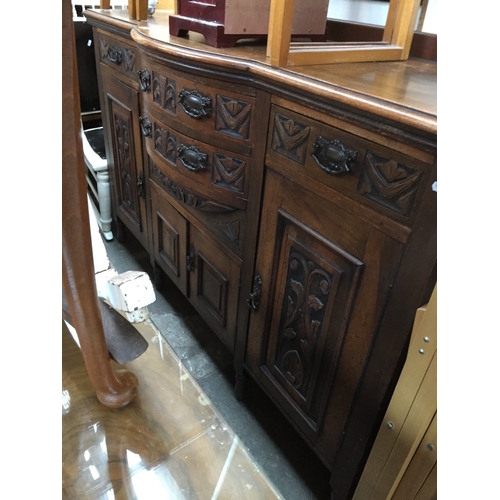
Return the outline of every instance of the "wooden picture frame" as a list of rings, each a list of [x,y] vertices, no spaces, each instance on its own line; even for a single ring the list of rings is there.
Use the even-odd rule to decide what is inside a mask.
[[[381,41],[371,42],[295,42],[291,41],[291,25],[294,9],[294,0],[271,0],[270,12],[269,31],[266,54],[272,66],[281,67],[352,62],[396,61],[408,59],[415,26],[420,5],[420,0],[390,0],[389,9],[386,23]]]

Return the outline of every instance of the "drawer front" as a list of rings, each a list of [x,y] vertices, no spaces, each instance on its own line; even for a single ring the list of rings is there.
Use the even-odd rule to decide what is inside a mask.
[[[131,80],[137,87],[138,81],[138,69],[140,69],[139,58],[139,53],[133,45],[120,38],[98,31],[98,37],[97,41],[98,47],[99,61],[106,66]]]
[[[227,148],[245,155],[251,155],[254,141],[255,90],[242,86],[206,79],[201,83],[169,68],[156,66],[146,61],[140,71],[148,85],[144,84],[144,100],[147,108],[160,119],[184,134],[202,141]]]
[[[245,210],[247,205],[248,193],[250,181],[251,161],[249,157],[231,152],[191,139],[167,126],[153,117],[149,121],[146,142],[147,151],[156,165],[166,173],[173,176],[186,187],[190,187],[201,195],[217,200],[221,204],[229,206],[235,209]],[[143,115],[142,120],[147,120]]]
[[[429,176],[431,166],[406,155],[279,106],[274,105],[271,112],[267,152],[268,162],[294,169],[351,198],[405,224],[410,225],[418,208],[418,204]]]

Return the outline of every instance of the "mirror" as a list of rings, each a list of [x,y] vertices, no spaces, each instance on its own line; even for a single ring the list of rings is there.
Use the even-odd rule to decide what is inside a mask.
[[[328,19],[337,19],[375,25],[385,26],[386,23],[389,4],[388,0],[330,0],[327,15]],[[419,17],[416,24],[415,31],[437,34],[437,0],[422,0]]]

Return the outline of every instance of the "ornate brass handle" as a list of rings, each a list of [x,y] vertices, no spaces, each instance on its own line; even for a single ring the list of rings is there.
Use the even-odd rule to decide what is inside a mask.
[[[150,74],[146,68],[141,69],[137,71],[139,77],[140,87],[142,91],[146,91],[147,92],[150,90],[151,78]]]
[[[334,174],[334,175],[351,172],[354,166],[357,154],[356,150],[347,149],[340,141],[335,139],[330,141],[320,136],[316,141],[313,146],[315,148],[312,156],[315,160],[321,169],[330,174]]]
[[[259,274],[254,277],[254,284],[253,289],[249,296],[247,300],[248,305],[252,310],[257,311],[259,307],[260,303],[261,294],[262,286],[262,280]]]
[[[193,89],[184,89],[179,94],[179,103],[187,114],[193,118],[197,119],[205,116],[209,116],[211,111],[211,98],[203,96],[197,91]]]
[[[150,137],[152,132],[152,124],[148,117],[145,115],[139,116],[139,120],[141,128],[142,135],[146,137]]]
[[[108,49],[107,56],[110,61],[115,64],[120,65],[122,62],[122,53],[120,48],[116,47],[112,47]]]
[[[188,146],[181,144],[177,151],[177,156],[183,165],[189,170],[195,172],[201,170],[206,170],[208,161],[208,154],[204,153],[196,148],[195,146]]]

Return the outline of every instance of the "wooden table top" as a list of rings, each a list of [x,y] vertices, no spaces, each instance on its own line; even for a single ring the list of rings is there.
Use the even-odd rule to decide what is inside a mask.
[[[437,134],[437,64],[433,61],[410,59],[406,61],[329,64],[280,68],[272,67],[266,58],[266,43],[242,43],[230,48],[217,48],[206,45],[203,35],[192,32],[185,38],[170,36],[168,24],[169,11],[158,11],[147,21],[133,21],[129,19],[127,9],[88,11],[86,15],[90,19],[103,21],[125,28],[130,26],[132,38],[140,45],[173,56],[181,57],[202,64],[212,64],[254,76],[273,80],[278,83],[356,108],[432,134]]]

